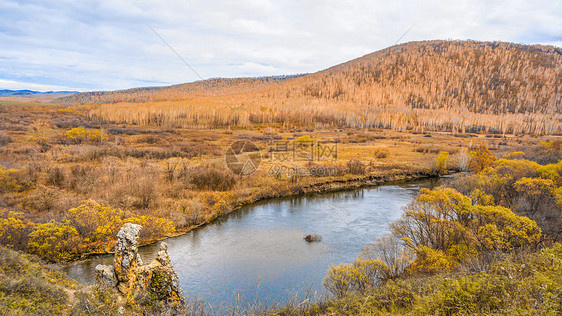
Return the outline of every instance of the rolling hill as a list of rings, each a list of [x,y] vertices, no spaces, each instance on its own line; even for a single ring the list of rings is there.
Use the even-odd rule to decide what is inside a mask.
[[[562,49],[556,47],[495,42],[457,41],[424,41],[397,45],[315,73],[302,76],[270,78],[215,79],[162,88],[135,89],[123,91],[82,93],[57,100],[64,103],[97,104],[90,112],[91,119],[136,123],[215,127],[229,125],[247,125],[257,123],[277,123],[285,125],[376,127],[399,130],[506,133],[521,134],[562,134]]]

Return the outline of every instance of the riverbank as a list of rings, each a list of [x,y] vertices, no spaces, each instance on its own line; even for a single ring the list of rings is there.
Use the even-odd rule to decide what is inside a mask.
[[[274,194],[266,193],[259,194],[253,199],[247,200],[232,207],[228,211],[197,225],[194,225],[186,229],[179,230],[175,233],[140,244],[141,247],[151,245],[163,241],[167,239],[184,235],[194,230],[205,226],[224,216],[228,215],[244,207],[251,206],[256,203],[279,198],[295,197],[313,193],[326,193],[356,189],[364,187],[395,184],[406,182],[440,177],[439,173],[428,169],[406,172],[399,172],[383,174],[373,174],[364,176],[348,177],[335,177],[326,181],[320,181],[304,185],[295,185],[291,190],[280,192]],[[85,254],[76,260],[65,263],[58,263],[63,267],[72,265],[96,256],[114,254],[113,250],[108,252],[95,252]],[[454,170],[449,170],[448,174],[452,174],[458,171]]]

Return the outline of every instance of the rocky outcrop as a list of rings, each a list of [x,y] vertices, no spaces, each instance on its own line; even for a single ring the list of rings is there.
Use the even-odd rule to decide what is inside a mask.
[[[96,272],[95,273],[96,284],[97,283],[103,286],[113,287],[117,287],[118,282],[114,267],[113,266],[101,265],[97,265],[95,268]]]
[[[309,234],[304,237],[304,239],[305,241],[310,242],[320,242],[322,240],[322,236],[317,234]]]
[[[115,289],[125,298],[150,307],[153,311],[157,310],[161,314],[177,315],[185,313],[185,299],[176,273],[173,268],[167,249],[166,243],[161,243],[159,251],[156,258],[148,264],[144,265],[138,251],[138,238],[142,226],[126,222],[117,235],[118,239],[115,244],[115,253],[113,266],[101,265],[96,266],[96,282],[101,285],[110,287]]]

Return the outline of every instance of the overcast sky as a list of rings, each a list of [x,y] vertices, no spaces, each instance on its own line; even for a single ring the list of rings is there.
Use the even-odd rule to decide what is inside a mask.
[[[493,40],[562,46],[562,1],[492,1],[387,1],[241,0],[232,1],[146,0],[30,0],[26,1],[0,0],[0,89],[67,90],[111,90],[142,86],[166,85],[194,81],[200,79],[150,30],[151,25],[203,78],[277,75],[314,72],[392,45],[410,28],[414,26],[400,42],[437,39],[458,39]]]

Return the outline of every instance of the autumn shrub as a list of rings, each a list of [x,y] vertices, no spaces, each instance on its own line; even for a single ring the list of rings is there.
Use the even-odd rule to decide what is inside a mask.
[[[385,148],[379,148],[374,151],[374,154],[375,158],[382,159],[387,158],[389,155],[389,150]]]
[[[433,249],[424,245],[419,245],[414,248],[416,255],[415,259],[412,263],[407,269],[413,272],[433,274],[439,272],[445,272],[449,271],[457,265],[457,263],[455,259],[447,255],[444,251],[437,249]]]
[[[497,158],[489,151],[487,147],[483,145],[479,145],[479,146],[475,148],[470,151],[471,158],[469,164],[470,170],[477,173],[481,171],[492,164]]]
[[[133,207],[138,208],[142,208],[144,209],[155,206],[159,197],[158,189],[155,183],[154,178],[149,175],[144,175],[137,177],[134,182],[130,183],[130,192],[134,199],[132,205]]]
[[[409,205],[400,219],[391,224],[392,236],[383,237],[365,249],[352,264],[331,267],[324,281],[326,288],[337,297],[342,297],[351,293],[363,294],[373,287],[383,282],[400,277],[405,272],[412,274],[431,274],[453,270],[465,261],[487,253],[506,252],[527,247],[534,247],[541,239],[541,230],[534,221],[526,217],[516,215],[509,209],[500,206],[483,204],[491,204],[490,198],[481,193],[472,199],[451,188],[438,188],[433,190],[423,189],[415,200]]]
[[[182,157],[191,158],[195,157],[199,157],[207,155],[212,156],[217,156],[222,154],[220,147],[214,144],[211,144],[207,142],[189,142],[187,143],[183,143],[175,144],[174,147],[178,149],[178,151],[182,153]]]
[[[474,206],[472,209],[475,219],[469,225],[471,231],[477,242],[476,249],[480,251],[509,251],[517,248],[529,246],[534,247],[541,239],[541,231],[536,222],[525,216],[518,216],[509,209],[499,206]]]
[[[539,209],[541,204],[548,203],[554,199],[553,193],[556,187],[554,181],[549,179],[537,178],[529,178],[525,177],[518,180],[514,183],[514,188],[519,198],[519,204],[524,203],[526,208],[533,212]]]
[[[57,142],[63,144],[78,144],[86,142],[93,143],[102,143],[108,140],[108,134],[100,129],[87,129],[82,126],[78,126],[67,131],[62,135],[59,135]]]
[[[51,186],[39,185],[38,184],[37,188],[30,193],[30,198],[26,202],[27,206],[39,212],[44,212],[60,208],[59,202],[61,202],[61,196],[63,193],[59,188]]]
[[[91,130],[87,130],[85,139],[90,142],[95,143],[101,143],[108,140],[107,132],[106,134],[105,132],[100,129],[93,129]]]
[[[23,218],[18,214],[14,214],[10,212],[5,212],[4,217],[0,218],[0,243],[6,247],[18,250],[26,250],[29,238],[29,234],[33,231],[34,227],[33,223]]]
[[[25,169],[7,169],[3,166],[0,165],[0,193],[13,192],[20,192],[28,190],[34,187],[35,183],[34,179],[29,179],[28,174]]]
[[[369,261],[379,260],[381,265],[380,274],[376,277],[384,281],[397,278],[405,271],[415,258],[415,253],[410,248],[405,246],[395,235],[384,235],[376,239],[374,243],[366,246],[358,256],[358,260]]]
[[[352,264],[346,264],[337,266],[333,266],[328,270],[328,274],[323,281],[323,284],[330,293],[339,298],[355,293],[363,294],[378,284],[399,277],[412,262],[414,258],[414,253],[406,247],[393,235],[379,237],[373,244],[369,245],[363,250]]]
[[[459,178],[453,186],[463,193],[471,195],[476,189],[492,197],[496,204],[509,208],[519,215],[527,216],[537,222],[547,238],[554,239],[562,238],[562,208],[557,203],[556,190],[561,185],[562,162],[546,165],[540,165],[536,162],[524,159],[499,159],[477,174]]]
[[[560,160],[562,153],[562,140],[555,140],[541,143],[534,146],[526,147],[521,149],[526,153],[526,159],[542,164],[551,164],[556,163]]]
[[[143,216],[131,217],[127,218],[123,220],[123,224],[128,222],[141,225],[143,227],[141,231],[139,236],[140,242],[150,242],[160,238],[168,236],[175,231],[175,227],[173,222],[165,218],[161,218],[150,216]]]
[[[545,165],[540,166],[537,170],[541,175],[542,178],[548,179],[552,181],[558,186],[562,186],[562,160],[561,160],[556,163]]]
[[[351,159],[347,162],[347,169],[348,173],[356,175],[363,175],[365,174],[367,170],[367,166],[360,160],[355,158]]]
[[[513,152],[506,154],[503,157],[502,155],[502,159],[524,159],[525,157],[525,153],[521,151],[516,151],[518,152]]]
[[[65,173],[63,168],[57,167],[53,167],[46,170],[47,176],[47,184],[59,187],[63,187],[65,184]]]
[[[66,219],[70,225],[76,229],[82,239],[83,247],[88,249],[88,251],[105,250],[109,250],[113,245],[117,234],[123,223],[123,212],[119,209],[114,209],[107,205],[99,204],[92,200],[88,200],[83,204],[66,212]]]
[[[302,135],[304,136],[297,137],[296,142],[297,143],[302,146],[311,146],[313,143],[313,139],[308,135]]]
[[[28,250],[32,253],[51,261],[68,261],[76,257],[80,251],[78,247],[81,241],[80,236],[76,229],[67,221],[60,223],[58,223],[53,220],[50,222],[42,224],[37,224],[34,230],[29,236]]]
[[[154,208],[158,206],[160,195],[160,189],[163,178],[159,166],[152,164],[140,164],[142,165],[126,164],[122,165],[118,164],[108,164],[100,171],[105,174],[104,183],[108,186],[100,191],[108,203],[116,207],[124,209],[136,208],[141,209]]]
[[[203,190],[226,191],[232,189],[237,183],[236,177],[224,167],[215,165],[206,165],[202,166],[197,166],[186,169],[180,174],[180,178],[185,180],[188,183],[192,185],[199,190]]]
[[[6,133],[2,131],[0,131],[0,146],[4,146],[12,142],[12,138]]]
[[[359,259],[350,264],[345,264],[331,267],[328,271],[327,277],[323,280],[323,284],[335,297],[340,298],[351,293],[358,293],[363,294],[369,289],[376,285],[380,280],[378,277],[385,268],[379,260],[363,260]]]
[[[85,127],[80,126],[66,131],[64,135],[67,140],[71,143],[77,144],[82,142],[86,137],[86,132],[84,128]]]
[[[509,209],[499,206],[492,206],[472,205],[470,199],[453,189],[443,188],[430,191],[426,189],[422,190],[414,202],[410,204],[402,217],[390,226],[395,235],[407,241],[407,245],[415,249],[421,245],[436,250],[447,252],[452,246],[463,245],[478,252],[487,251],[506,251],[525,246],[533,246],[540,240],[541,231],[535,222],[526,217],[516,215]]]
[[[29,140],[36,143],[40,145],[45,145],[48,141],[47,137],[46,136],[46,132],[50,127],[50,126],[49,122],[43,119],[38,119],[33,122],[29,127],[31,135],[29,136]]]
[[[65,176],[67,179],[66,183],[68,189],[75,190],[76,192],[83,193],[91,192],[94,187],[99,176],[98,169],[90,165],[77,164],[70,166],[70,172]]]
[[[435,158],[434,162],[435,170],[440,173],[442,174],[447,172],[447,165],[449,157],[449,153],[447,151],[443,151]]]
[[[499,159],[486,168],[475,174],[465,177],[460,178],[454,186],[465,194],[470,194],[473,190],[478,189],[482,190],[488,194],[492,195],[497,204],[511,208],[514,204],[516,195],[514,184],[520,179],[525,177],[532,178],[539,176],[538,170],[541,166],[534,162],[526,160],[517,160]]]

